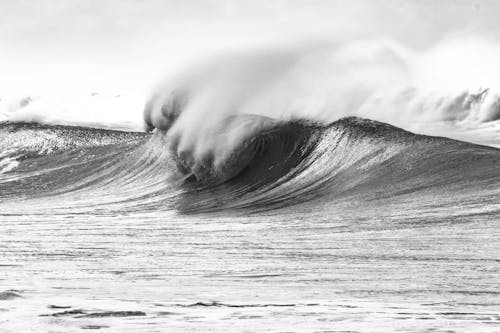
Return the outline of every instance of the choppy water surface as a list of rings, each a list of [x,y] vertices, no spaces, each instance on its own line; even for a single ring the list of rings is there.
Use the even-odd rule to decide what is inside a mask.
[[[245,143],[235,151],[237,163],[215,170],[210,164],[193,166],[182,156],[172,156],[164,146],[166,138],[159,133],[152,135],[63,127],[5,123],[0,130],[0,221],[0,328],[6,332],[70,332],[91,329],[115,332],[216,331],[257,332],[500,332],[500,200],[500,150],[443,139],[417,136],[380,123],[349,119],[324,128],[306,124],[278,125]]]

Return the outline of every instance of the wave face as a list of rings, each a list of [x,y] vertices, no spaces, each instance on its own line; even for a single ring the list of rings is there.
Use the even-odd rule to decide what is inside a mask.
[[[302,120],[282,121],[253,115],[226,119],[225,127],[246,129],[247,136],[240,136],[230,151],[219,152],[210,150],[202,153],[187,149],[179,149],[180,141],[165,130],[151,134],[20,123],[4,123],[0,125],[0,200],[5,212],[11,214],[89,212],[101,214],[176,210],[183,213],[196,213],[222,211],[264,211],[293,206],[306,210],[329,209],[344,204],[384,202],[418,202],[417,206],[454,207],[457,214],[492,213],[500,211],[500,150],[444,138],[417,135],[383,123],[354,117],[344,118],[327,125]],[[221,131],[217,136],[222,143],[232,137],[231,131]]]

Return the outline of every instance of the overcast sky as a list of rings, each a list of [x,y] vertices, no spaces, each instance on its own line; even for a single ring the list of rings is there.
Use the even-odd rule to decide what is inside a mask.
[[[48,91],[92,90],[101,91],[144,91],[169,72],[196,58],[201,58],[216,51],[258,45],[284,43],[291,40],[324,39],[339,41],[363,37],[392,38],[411,48],[420,49],[428,48],[443,38],[459,34],[498,38],[499,28],[500,1],[459,1],[445,0],[411,1],[281,0],[197,0],[2,0],[0,4],[0,93],[18,92],[41,93]]]

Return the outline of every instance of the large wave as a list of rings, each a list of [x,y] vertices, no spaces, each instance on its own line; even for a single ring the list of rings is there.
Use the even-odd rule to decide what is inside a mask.
[[[486,185],[498,193],[500,158],[500,151],[495,148],[473,145],[463,142],[442,138],[417,135],[383,123],[351,117],[325,125],[303,121],[279,122],[245,140],[233,151],[233,155],[224,166],[225,170],[219,183],[201,181],[193,178],[192,190],[183,193],[178,208],[185,212],[193,211],[197,212],[224,209],[267,209],[286,206],[315,199],[329,203],[345,200],[370,200],[418,193],[455,195],[459,193],[473,192],[478,189],[484,190]]]
[[[36,107],[44,104],[37,99],[23,99],[14,104],[0,130],[2,198],[12,198],[22,194],[30,198],[62,195],[82,209],[104,205],[108,209],[132,210],[175,208],[183,212],[195,212],[234,209],[268,209],[314,200],[315,203],[354,199],[372,200],[415,193],[463,195],[477,187],[478,195],[498,196],[499,149],[411,133],[397,127],[422,133],[443,135],[493,145],[499,145],[500,121],[498,80],[488,75],[479,75],[443,62],[442,56],[457,51],[455,42],[444,43],[441,50],[420,54],[391,41],[378,40],[337,44],[320,42],[239,52],[208,60],[183,71],[160,84],[145,103],[144,122],[147,131],[155,134],[128,133],[21,123],[15,121],[26,120],[51,123],[45,118],[36,118]],[[433,69],[437,86],[428,80]],[[449,85],[443,84],[445,79],[456,81]],[[108,101],[96,95],[90,98]]]
[[[498,197],[500,189],[500,150],[492,147],[480,146],[444,138],[417,135],[383,123],[353,117],[347,118],[325,125],[305,120],[280,121],[253,115],[227,119],[228,124],[256,123],[260,124],[227,155],[217,161],[211,155],[194,162],[193,152],[187,151],[177,156],[175,148],[165,149],[173,144],[167,131],[159,131],[150,135],[102,130],[22,124],[4,124],[0,132],[12,142],[17,142],[17,148],[7,158],[14,159],[19,163],[0,174],[0,202],[10,212],[27,209],[51,212],[74,210],[84,212],[90,210],[94,213],[176,210],[185,213],[244,210],[268,210],[309,202],[308,208],[337,205],[343,202],[369,202],[384,200],[410,200],[427,201],[444,206],[459,203],[468,215],[477,200],[482,200],[481,212],[498,210]],[[43,145],[24,140],[33,130],[45,137]]]

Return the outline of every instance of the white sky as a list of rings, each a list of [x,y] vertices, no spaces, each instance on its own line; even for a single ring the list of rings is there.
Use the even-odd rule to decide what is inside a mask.
[[[462,1],[440,0],[417,1],[287,0],[250,0],[244,1],[220,0],[1,0],[0,5],[0,93],[42,94],[48,92],[66,93],[73,91],[145,92],[168,73],[196,58],[200,58],[213,52],[250,45],[275,44],[297,39],[310,39],[347,40],[360,37],[392,38],[411,48],[424,49],[431,46],[444,37],[460,34],[487,36],[496,39],[500,30],[500,1]]]

